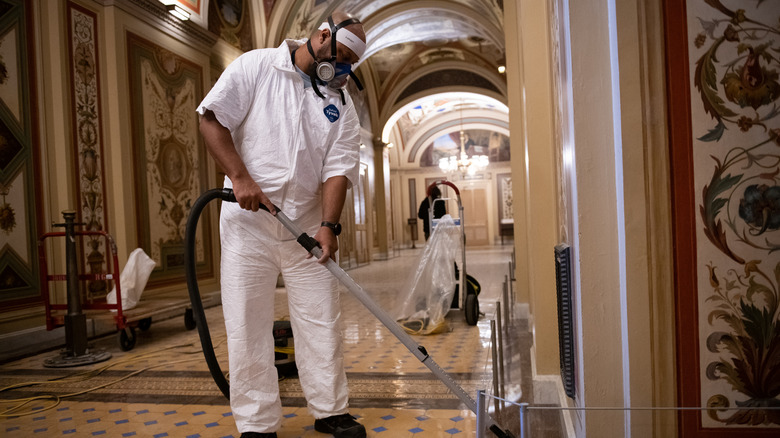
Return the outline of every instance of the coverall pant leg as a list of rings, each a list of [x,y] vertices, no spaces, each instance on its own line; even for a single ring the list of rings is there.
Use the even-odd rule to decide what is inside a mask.
[[[222,223],[221,230],[222,249],[221,278],[223,312],[226,326],[229,360],[231,409],[239,432],[274,432],[281,426],[281,405],[278,386],[278,375],[275,366],[273,330],[275,289],[279,270],[279,242],[269,236],[257,236],[257,230],[248,230],[235,223]]]
[[[274,362],[273,340],[274,300],[276,279],[280,270],[284,277],[294,338],[296,363],[302,388],[311,414],[316,418],[323,418],[348,412],[348,389],[343,360],[338,282],[315,258],[307,259],[306,252],[280,223],[270,216],[263,216],[259,230],[247,230],[236,223],[222,224],[222,290],[223,310],[228,337],[231,407],[239,431],[269,432],[277,430],[281,423],[281,405],[278,388],[278,377]],[[223,211],[223,222],[227,216]]]
[[[341,314],[338,283],[335,277],[321,264],[314,258],[306,259],[307,254],[295,240],[284,242],[282,254],[282,273],[288,294],[288,302],[294,338],[295,358],[301,384],[311,414],[317,419],[323,418],[348,412],[348,385],[343,360]]]

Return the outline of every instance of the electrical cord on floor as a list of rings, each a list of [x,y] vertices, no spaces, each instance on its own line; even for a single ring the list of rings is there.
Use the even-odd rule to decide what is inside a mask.
[[[112,385],[151,369],[201,359],[197,357],[172,361],[146,367],[132,372],[113,381],[80,391],[63,395],[47,394],[24,398],[0,400],[0,403],[16,403],[18,404],[0,412],[0,417],[16,417],[34,414],[55,408],[61,403],[62,399],[78,396]],[[168,347],[151,352],[142,354],[110,363],[96,369],[88,370],[43,381],[18,383],[4,388],[0,388],[0,393],[18,388],[50,383],[69,383],[82,382],[98,376],[105,371],[118,365],[130,363],[155,357],[169,350],[195,346],[192,343]],[[45,401],[51,400],[52,404],[42,409],[32,410],[25,412],[18,412],[27,405],[36,401]],[[203,350],[195,350],[178,352],[185,355],[201,354]],[[220,346],[221,342],[214,347]]]

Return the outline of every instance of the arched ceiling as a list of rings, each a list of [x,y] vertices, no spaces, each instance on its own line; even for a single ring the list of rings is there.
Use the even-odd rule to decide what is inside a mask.
[[[503,27],[503,0],[265,0],[261,1],[235,0],[202,0],[212,10],[243,8],[245,14],[263,22],[251,26],[258,35],[255,40],[268,47],[278,46],[284,38],[304,38],[336,9],[351,13],[362,21],[367,35],[367,51],[356,70],[366,88],[365,96],[372,126],[368,128],[376,138],[382,137],[387,141],[388,133],[395,132],[407,146],[406,153],[414,152],[412,143],[422,138],[452,129],[453,111],[465,109],[470,119],[497,122],[481,124],[486,129],[508,124],[506,76],[497,70],[505,61],[505,43]],[[177,0],[184,5],[197,0]],[[247,8],[262,8],[262,11],[251,11]],[[408,157],[399,157],[403,162]]]
[[[420,97],[398,108],[388,119],[382,131],[382,142],[390,142],[393,134],[395,139],[401,143],[394,150],[398,163],[405,167],[410,163],[417,165],[423,148],[442,135],[469,129],[480,129],[497,132],[508,136],[508,107],[497,99],[476,92],[443,92]]]

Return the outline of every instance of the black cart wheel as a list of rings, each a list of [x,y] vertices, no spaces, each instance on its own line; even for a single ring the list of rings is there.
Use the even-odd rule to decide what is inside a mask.
[[[146,331],[150,329],[152,323],[152,319],[153,318],[149,317],[148,318],[144,318],[140,320],[138,324],[138,328],[142,331]]]
[[[193,311],[193,310],[189,308],[185,310],[184,319],[185,328],[188,330],[192,330],[196,328],[197,324],[194,318]]]
[[[476,294],[469,294],[466,296],[465,311],[465,315],[467,324],[472,326],[476,325],[479,317],[479,307],[478,298]]]
[[[128,327],[119,331],[119,341],[120,347],[122,351],[129,351],[133,349],[136,343],[136,336],[135,329],[131,327]]]

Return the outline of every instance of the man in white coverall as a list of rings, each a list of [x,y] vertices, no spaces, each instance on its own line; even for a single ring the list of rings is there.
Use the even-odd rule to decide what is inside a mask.
[[[222,203],[220,226],[222,250],[221,272],[222,300],[228,342],[231,410],[242,438],[275,436],[281,422],[281,406],[274,357],[273,323],[275,284],[281,271],[288,294],[289,313],[295,340],[295,356],[301,384],[317,431],[332,434],[337,438],[366,437],[365,428],[348,413],[348,392],[341,342],[339,293],[336,280],[323,265],[338,249],[339,220],[348,187],[357,182],[359,157],[359,121],[351,97],[342,89],[353,66],[365,52],[365,34],[360,22],[343,12],[335,12],[307,40],[286,40],[277,48],[253,50],[242,55],[229,65],[199,107],[200,131],[212,156],[226,173],[225,187],[232,187],[238,203]],[[294,236],[271,214],[258,210],[261,203],[275,214],[274,204],[320,244],[324,255],[316,263],[297,243]]]

